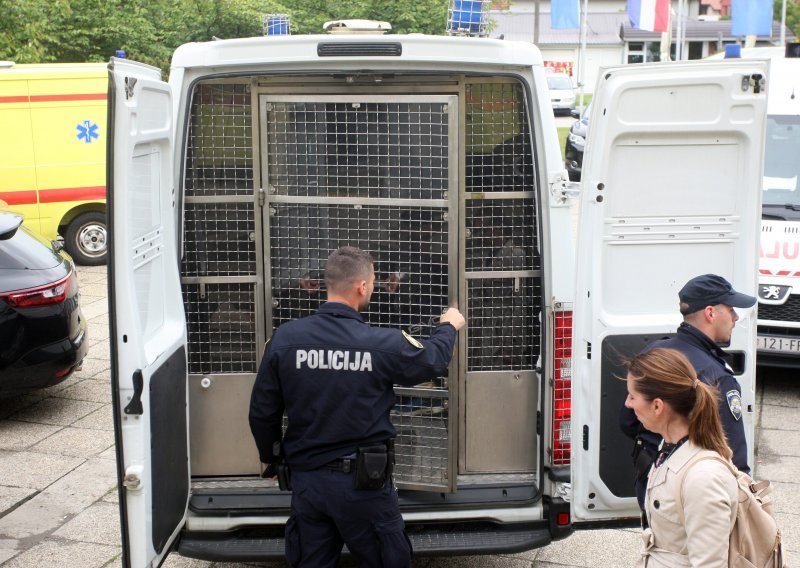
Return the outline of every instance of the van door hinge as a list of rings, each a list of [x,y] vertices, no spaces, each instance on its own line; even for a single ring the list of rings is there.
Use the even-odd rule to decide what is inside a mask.
[[[262,208],[265,203],[265,193],[264,189],[260,187],[259,189],[258,187],[258,205]]]
[[[537,435],[541,435],[542,433],[542,419],[541,412],[537,410],[536,421],[536,431]]]
[[[589,429],[588,425],[584,425],[583,428],[583,438],[582,443],[584,451],[589,449]]]

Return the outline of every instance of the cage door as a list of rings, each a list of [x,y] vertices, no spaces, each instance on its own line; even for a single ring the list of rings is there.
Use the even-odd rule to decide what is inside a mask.
[[[357,246],[371,253],[376,263],[376,282],[371,304],[363,315],[368,324],[404,329],[416,337],[427,337],[451,298],[457,298],[458,219],[457,96],[408,95],[296,96],[262,95],[260,99],[263,182],[266,194],[264,212],[266,267],[267,330],[272,330],[286,321],[312,314],[325,298],[323,274],[325,261],[332,250],[345,245]],[[397,431],[395,480],[401,488],[451,492],[455,487],[453,427],[457,410],[457,370],[454,362],[448,377],[431,377],[429,382],[410,388],[394,387],[398,399],[391,416]]]

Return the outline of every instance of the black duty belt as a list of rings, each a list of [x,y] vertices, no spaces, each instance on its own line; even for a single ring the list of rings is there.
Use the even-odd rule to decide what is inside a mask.
[[[349,473],[355,471],[356,463],[356,458],[335,459],[322,467],[331,470],[338,471],[344,473]]]

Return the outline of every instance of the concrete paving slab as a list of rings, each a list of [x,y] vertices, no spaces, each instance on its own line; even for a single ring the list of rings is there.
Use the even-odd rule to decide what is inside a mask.
[[[800,456],[800,438],[796,430],[786,430],[762,429],[759,436],[758,455],[762,457],[777,455],[796,456]]]
[[[92,321],[95,317],[103,315],[108,313],[108,303],[105,299],[101,298],[91,302],[81,302],[81,310],[84,316],[88,321]]]
[[[83,378],[92,378],[98,375],[102,375],[106,380],[109,376],[110,363],[108,359],[94,358],[91,353],[83,361],[82,369],[75,373],[76,377]]]
[[[116,464],[107,460],[95,458],[88,460],[77,468],[45,489],[44,493],[67,496],[79,506],[79,510],[89,506],[112,490],[116,485]]]
[[[756,477],[760,479],[766,479],[775,482],[781,482],[794,483],[798,481],[798,472],[800,472],[800,457],[790,456],[766,456],[757,460],[756,471]]]
[[[789,430],[796,431],[797,427],[797,409],[792,407],[776,405],[763,405],[762,410],[761,423],[760,425],[762,429],[768,429]]]
[[[73,425],[74,427],[98,430],[106,430],[113,431],[113,413],[111,404],[106,404],[94,412],[77,421]]]
[[[52,540],[48,540],[20,554],[5,564],[3,568],[64,568],[70,566],[85,568],[100,568],[120,554],[120,549],[115,547],[88,543],[68,543]]]
[[[91,353],[93,357],[104,358],[110,359],[110,342],[108,338],[94,343],[90,343],[89,353]]]
[[[3,420],[15,414],[24,409],[34,405],[44,397],[39,393],[34,393],[12,398],[0,399],[0,420]]]
[[[800,560],[800,513],[778,513],[775,515],[781,534],[784,551],[787,557],[787,565],[796,567],[798,565],[791,562],[794,560]]]
[[[113,447],[106,450],[97,456],[98,457],[105,460],[110,460],[115,461],[116,459],[116,449],[117,448]]]
[[[497,568],[501,567],[508,568],[531,568],[531,561],[506,556],[494,555],[492,556],[465,556],[446,558],[440,558],[432,559],[428,565],[413,563],[414,568]]]
[[[797,409],[796,408],[800,407],[800,390],[796,376],[788,376],[775,373],[770,376],[769,381],[769,388],[763,390],[762,404],[772,406],[783,406]]]
[[[773,491],[772,495],[775,512],[779,513],[800,514],[800,483],[792,483],[776,482],[772,481]]]
[[[81,512],[52,534],[56,536],[75,541],[103,544],[114,546],[120,546],[121,537],[119,519],[119,510],[116,504],[101,502],[97,502]]]
[[[43,489],[81,465],[85,460],[81,458],[48,454],[26,451],[16,452],[0,451],[0,477],[5,485],[23,488]]]
[[[116,486],[101,498],[103,502],[113,503],[118,505],[119,501],[119,494]]]
[[[12,419],[29,422],[66,426],[71,424],[95,411],[101,407],[100,403],[84,401],[73,401],[60,398],[49,397],[13,415]]]
[[[81,400],[106,404],[112,402],[110,381],[106,380],[90,380],[86,379],[59,392],[54,396],[76,400]]]
[[[37,493],[37,489],[5,486],[0,486],[0,514],[5,514],[5,512],[14,507],[18,506],[25,501],[33,496]],[[0,542],[0,547],[1,549],[4,543]]]
[[[0,548],[0,566],[8,560],[12,558],[20,552],[19,550],[15,549],[10,549]]]
[[[187,558],[181,556],[176,553],[171,553],[165,560],[161,568],[208,568],[212,566],[211,562]]]
[[[103,314],[89,319],[90,326],[102,326],[109,327],[109,318],[108,314]]]
[[[553,543],[539,550],[536,560],[542,562],[548,562],[556,564],[573,564],[580,567],[601,568],[618,568],[622,566],[634,566],[638,560],[641,541],[638,531],[614,530],[586,530],[578,531],[566,539]]]
[[[0,536],[8,538],[19,539],[38,538],[51,532],[59,527],[67,520],[82,510],[86,505],[78,502],[69,496],[50,494],[42,492],[7,515],[0,519]]]
[[[0,450],[19,450],[26,449],[30,447],[53,434],[62,428],[61,426],[41,424],[10,420],[0,421]]]
[[[79,280],[80,291],[82,301],[84,297],[96,297],[102,299],[102,301],[106,301],[108,289],[104,278],[89,278],[88,281]]]
[[[31,450],[39,452],[81,457],[93,457],[114,446],[114,435],[112,431],[86,429],[82,428],[67,427],[54,434],[36,445]]]

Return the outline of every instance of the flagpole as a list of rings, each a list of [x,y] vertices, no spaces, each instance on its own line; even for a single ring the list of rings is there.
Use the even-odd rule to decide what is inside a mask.
[[[781,30],[780,28],[780,42],[781,46],[785,46],[786,41],[785,36],[785,30],[787,7],[787,1],[783,0],[782,5]]]
[[[578,85],[579,89],[579,109],[582,111],[584,107],[584,93],[585,75],[587,36],[588,0],[582,0],[580,40],[579,55]]]

